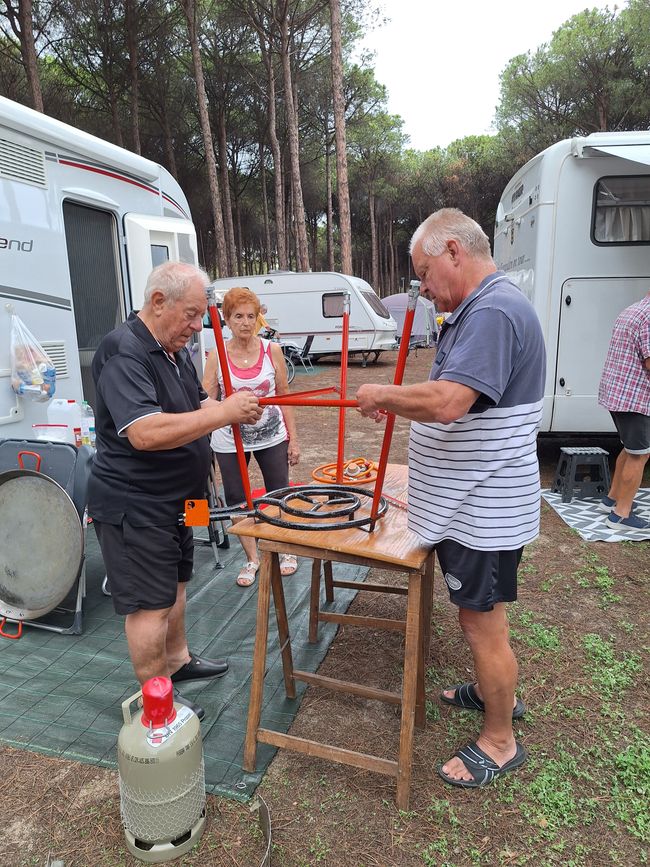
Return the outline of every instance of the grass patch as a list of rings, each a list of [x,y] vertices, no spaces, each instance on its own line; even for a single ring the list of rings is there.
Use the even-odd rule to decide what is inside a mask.
[[[603,699],[611,699],[620,691],[634,684],[634,677],[641,669],[640,657],[637,653],[624,652],[617,658],[613,642],[594,633],[587,633],[582,640],[582,645],[589,664],[587,670]]]
[[[613,764],[614,777],[611,789],[612,802],[610,808],[611,812],[621,821],[632,835],[644,843],[650,843],[650,736],[636,728],[632,732],[633,740],[613,757]]]
[[[512,637],[533,648],[544,651],[557,651],[560,647],[559,630],[556,626],[547,627],[535,619],[531,611],[521,608],[514,604],[510,616],[510,629]]]

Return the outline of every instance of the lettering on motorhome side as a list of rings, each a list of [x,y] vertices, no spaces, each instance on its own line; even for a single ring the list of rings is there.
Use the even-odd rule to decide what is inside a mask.
[[[0,250],[13,250],[31,253],[33,248],[33,239],[26,241],[21,241],[18,239],[11,239],[0,237]]]
[[[503,264],[500,264],[499,267],[506,272],[522,266],[527,260],[526,254],[522,254],[516,258],[509,261]]]

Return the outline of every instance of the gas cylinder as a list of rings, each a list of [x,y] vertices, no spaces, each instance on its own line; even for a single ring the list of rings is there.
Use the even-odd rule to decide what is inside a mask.
[[[155,677],[143,683],[142,690],[124,701],[122,705],[124,724],[118,737],[118,760],[121,812],[128,851],[135,857],[148,863],[161,863],[177,858],[189,851],[199,840],[205,828],[205,806],[206,798],[202,740],[198,716],[188,708],[173,701],[173,683],[168,677]],[[132,713],[132,706],[142,697],[142,708]]]

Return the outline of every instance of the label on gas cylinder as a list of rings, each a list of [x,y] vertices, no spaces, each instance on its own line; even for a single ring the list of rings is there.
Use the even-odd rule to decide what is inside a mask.
[[[150,746],[155,748],[159,747],[165,743],[187,723],[193,717],[193,713],[187,706],[179,706],[177,710],[177,715],[171,724],[155,728],[149,729],[146,736],[147,741]]]

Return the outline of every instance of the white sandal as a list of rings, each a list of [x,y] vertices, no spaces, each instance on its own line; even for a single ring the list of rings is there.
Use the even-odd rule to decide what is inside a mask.
[[[297,571],[298,565],[296,556],[289,554],[281,554],[280,559],[280,571],[282,576],[288,576],[293,574]]]
[[[249,560],[242,568],[239,573],[236,580],[236,584],[241,587],[249,587],[256,581],[256,574],[259,568],[259,564]]]

